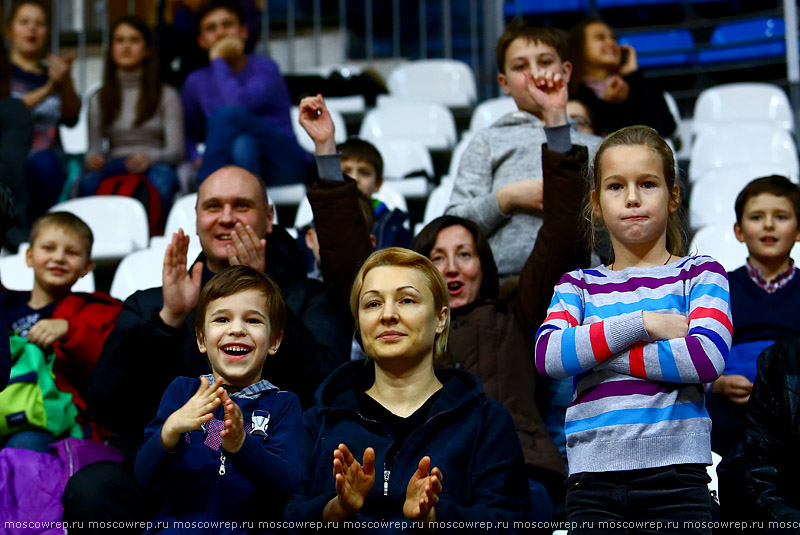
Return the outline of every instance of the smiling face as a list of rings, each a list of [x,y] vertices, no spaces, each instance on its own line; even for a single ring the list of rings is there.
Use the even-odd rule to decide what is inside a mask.
[[[280,344],[280,336],[275,336],[271,331],[266,298],[263,292],[255,289],[250,289],[211,301],[206,309],[203,333],[198,333],[198,347],[201,353],[207,353],[215,378],[222,377],[225,383],[240,387],[246,387],[260,380],[266,356],[275,354]]]
[[[10,37],[13,50],[25,57],[34,57],[40,54],[44,46],[48,30],[46,20],[46,14],[40,7],[34,4],[23,4],[18,8],[10,25]]]
[[[518,37],[508,47],[505,54],[504,73],[498,74],[498,82],[506,94],[512,96],[518,108],[538,116],[541,114],[541,109],[531,98],[524,73],[528,72],[532,77],[536,72],[545,71],[561,74],[565,82],[569,82],[572,69],[570,62],[563,62],[554,48],[542,42],[529,40],[523,37]]]
[[[483,275],[475,241],[471,233],[464,227],[460,225],[453,225],[440,230],[430,254],[431,259],[445,279],[449,295],[451,308],[454,309],[473,302],[478,298],[483,279]]]
[[[92,269],[93,265],[88,256],[86,245],[84,241],[78,234],[55,225],[47,225],[40,230],[34,241],[26,252],[26,261],[28,266],[34,269],[34,285],[51,296],[67,293],[78,279],[85,275]]]
[[[795,242],[800,240],[800,231],[792,202],[788,198],[767,193],[762,193],[747,200],[743,210],[741,223],[735,224],[734,229],[737,239],[741,242],[746,243],[751,259],[761,263],[765,263],[784,258],[787,263],[792,248]]]
[[[598,67],[611,70],[615,69],[620,66],[621,58],[621,49],[612,30],[605,24],[601,22],[595,22],[586,26],[584,30],[585,34],[585,41],[584,60],[587,66],[592,67]]]
[[[266,197],[259,179],[242,168],[230,166],[216,171],[203,182],[198,192],[197,217],[197,231],[203,251],[206,256],[209,269],[215,273],[229,265],[227,247],[231,245],[231,233],[237,222],[252,227],[259,238],[263,238],[272,231],[273,205],[267,205]]]
[[[131,72],[139,70],[148,55],[147,45],[144,36],[136,28],[129,24],[121,23],[114,31],[112,38],[112,47],[111,51],[113,60],[120,70]]]
[[[364,278],[358,304],[358,326],[366,354],[380,363],[380,359],[406,359],[415,364],[425,359],[433,357],[435,337],[444,331],[448,314],[447,306],[435,311],[433,295],[423,274],[417,268],[396,266],[380,266],[370,270]]]
[[[591,192],[595,216],[602,219],[609,231],[615,251],[621,246],[650,246],[661,240],[666,244],[666,232],[669,215],[678,209],[680,192],[677,183],[670,189],[666,183],[662,161],[654,151],[642,145],[620,145],[607,149],[600,160],[600,179],[597,190]]]

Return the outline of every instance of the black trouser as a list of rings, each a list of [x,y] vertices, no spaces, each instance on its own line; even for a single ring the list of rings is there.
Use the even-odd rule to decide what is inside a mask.
[[[567,489],[566,504],[570,535],[589,533],[682,533],[711,534],[711,501],[707,485],[710,479],[703,465],[685,464],[649,469],[606,472],[587,472],[570,475],[565,484]]]
[[[152,496],[136,480],[132,465],[108,461],[104,461],[88,465],[77,472],[69,479],[62,497],[62,504],[64,508],[63,519],[71,524],[68,533],[119,533],[128,534],[141,533],[142,529],[136,527],[124,528],[124,523],[145,522],[153,518],[158,510]],[[112,522],[117,523],[110,527]]]

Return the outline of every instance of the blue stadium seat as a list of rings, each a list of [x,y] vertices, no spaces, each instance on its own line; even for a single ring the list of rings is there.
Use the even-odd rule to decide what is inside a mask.
[[[589,9],[589,0],[506,0],[504,7],[504,13],[506,17],[514,17],[520,15],[527,15],[551,13],[558,13],[579,11],[584,12]]]
[[[694,40],[691,33],[684,29],[677,29],[664,32],[653,32],[624,35],[619,36],[618,40],[621,45],[630,45],[636,50],[638,63],[641,67],[661,67],[687,64],[691,62]]]
[[[781,37],[785,34],[785,27],[783,19],[765,17],[755,19],[719,25],[714,31],[711,38],[710,44],[721,48],[717,50],[711,49],[698,52],[699,63],[710,63],[763,58],[785,55],[785,44],[783,40],[772,40]],[[746,42],[750,43],[745,45],[732,47],[729,45]],[[758,40],[771,40],[766,42],[759,43]]]
[[[596,0],[596,5],[598,9],[612,8],[633,7],[674,4],[679,4],[681,0]]]

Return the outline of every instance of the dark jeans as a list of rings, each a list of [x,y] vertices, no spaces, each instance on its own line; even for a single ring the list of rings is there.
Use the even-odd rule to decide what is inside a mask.
[[[566,498],[567,520],[571,523],[569,535],[605,533],[676,533],[711,534],[711,500],[707,485],[710,479],[704,466],[684,464],[649,469],[607,472],[586,472],[571,475],[566,482],[567,494]]]
[[[91,529],[89,522],[145,522],[152,519],[158,511],[158,504],[152,492],[145,489],[137,482],[132,465],[109,461],[104,461],[88,465],[77,472],[68,480],[62,499],[64,521],[72,523],[82,522],[82,529],[69,528],[70,534],[110,533],[135,534],[141,533],[141,528],[107,530]]]
[[[53,149],[48,149],[36,152],[28,157],[25,168],[25,174],[30,195],[29,216],[31,223],[37,218],[45,213],[58,202],[67,178],[61,154]]]
[[[268,186],[305,183],[311,159],[294,139],[241,106],[226,106],[218,108],[207,120],[206,148],[197,178],[198,187],[209,174],[227,165],[235,165],[246,169],[260,178]]]

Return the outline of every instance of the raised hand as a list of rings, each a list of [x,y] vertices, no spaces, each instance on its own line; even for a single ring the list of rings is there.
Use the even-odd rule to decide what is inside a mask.
[[[101,155],[97,153],[93,153],[86,156],[85,163],[86,167],[88,170],[97,172],[102,170],[105,164],[105,158]]]
[[[200,291],[203,265],[198,261],[191,269],[191,275],[186,271],[187,254],[189,238],[180,228],[173,236],[171,243],[167,247],[164,259],[162,274],[162,292],[164,304],[159,314],[164,323],[173,327],[179,327],[190,312],[196,306]]]
[[[299,119],[300,124],[315,143],[315,153],[319,155],[336,153],[336,147],[334,139],[335,127],[322,95],[319,94],[313,97],[306,97],[301,100],[299,107],[300,114]]]
[[[619,74],[622,76],[626,76],[638,70],[638,61],[635,49],[632,45],[621,45],[620,47],[623,51],[627,50],[627,56],[625,60],[622,64],[619,69]]]
[[[431,522],[435,521],[435,507],[439,500],[439,495],[442,490],[443,475],[437,466],[430,470],[431,458],[425,455],[420,461],[417,469],[410,479],[407,487],[406,498],[403,508],[404,516],[414,521],[422,521]]]
[[[337,497],[328,502],[323,512],[323,519],[327,521],[336,521],[343,520],[360,511],[366,498],[375,483],[375,454],[373,449],[369,447],[364,451],[363,460],[363,466],[357,461],[343,442],[334,452],[333,472]]]
[[[642,311],[643,319],[645,328],[651,340],[655,341],[660,340],[667,340],[688,337],[689,323],[689,319],[681,315],[658,313],[647,311]]]
[[[524,74],[528,91],[532,99],[542,110],[543,118],[546,126],[559,126],[567,123],[566,105],[568,100],[568,92],[567,81],[562,74],[544,70],[538,70],[530,73],[525,70]]]
[[[220,398],[224,390],[221,386],[223,378],[217,378],[210,386],[205,377],[202,377],[200,386],[193,396],[180,408],[173,412],[162,425],[161,434],[162,445],[168,450],[174,450],[182,434],[191,431],[198,429],[213,418],[213,412],[221,402]]]
[[[243,445],[246,437],[244,426],[243,415],[240,408],[230,397],[227,392],[223,388],[220,398],[224,408],[224,428],[220,434],[222,441],[222,447],[227,451],[233,453],[237,453]]]
[[[266,243],[266,239],[258,237],[253,229],[250,225],[244,226],[238,221],[231,233],[231,242],[233,243],[226,246],[230,266],[239,265],[246,265],[263,273],[266,268],[265,262]]]
[[[209,51],[209,59],[213,60],[217,58],[222,58],[225,62],[230,64],[234,62],[243,55],[245,43],[243,39],[240,36],[237,35],[233,36],[228,36],[221,39],[213,45]]]
[[[75,56],[69,56],[61,57],[50,54],[48,58],[48,78],[55,84],[61,84],[70,73],[72,64]]]
[[[68,331],[69,325],[67,320],[63,319],[41,319],[33,325],[29,331],[27,337],[27,341],[36,345],[42,348],[46,348],[50,346],[57,340],[61,339]]]

